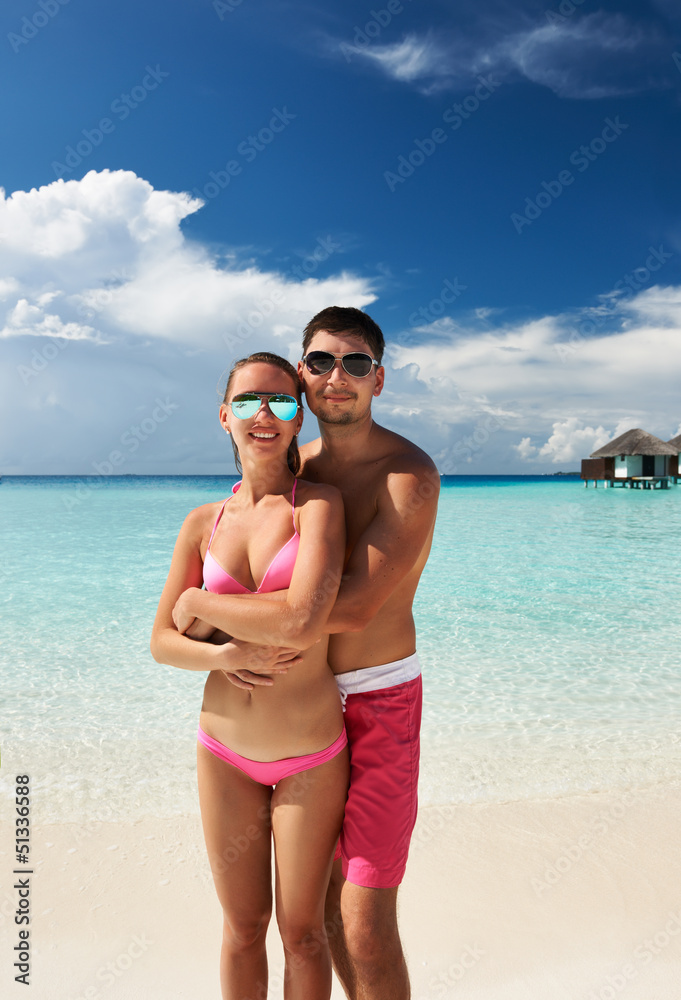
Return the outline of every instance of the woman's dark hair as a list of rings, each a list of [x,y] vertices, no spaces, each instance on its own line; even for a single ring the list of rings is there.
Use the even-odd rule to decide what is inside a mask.
[[[290,377],[294,386],[293,394],[297,400],[299,407],[302,407],[302,387],[297,371],[285,358],[270,352],[258,352],[235,362],[230,371],[227,382],[222,402],[227,406],[236,372],[246,366],[253,363],[265,363],[277,367]],[[294,436],[289,447],[287,455],[287,465],[294,476],[299,473],[301,466],[301,461],[298,448],[297,436]],[[242,470],[238,449],[232,437],[231,439],[236,467],[240,475]]]

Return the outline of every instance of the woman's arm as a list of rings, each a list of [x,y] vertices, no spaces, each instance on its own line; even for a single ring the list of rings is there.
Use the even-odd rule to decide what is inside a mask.
[[[197,619],[191,627],[191,637],[179,633],[172,620],[172,609],[183,590],[201,583],[203,565],[200,554],[200,546],[205,520],[205,508],[197,508],[185,520],[176,543],[167,580],[162,593],[152,631],[150,647],[153,656],[159,662],[190,670],[222,670],[235,686],[250,690],[254,685],[271,686],[273,682],[270,675],[286,673],[288,667],[299,663],[297,651],[291,647],[284,649],[275,649],[234,640],[214,626]]]
[[[152,630],[150,646],[152,656],[159,662],[190,670],[202,670],[221,669],[219,647],[210,643],[197,641],[179,633],[172,620],[172,609],[180,594],[188,587],[200,586],[202,578],[202,562],[199,548],[206,515],[206,507],[200,507],[191,512],[184,521],[175,546],[167,579],[160,600]]]
[[[291,582],[281,601],[262,599],[264,595],[230,595],[214,594],[201,590],[195,582],[178,595],[172,616],[177,627],[184,632],[196,617],[242,640],[305,650],[321,637],[340,584],[345,543],[344,511],[340,494],[335,488],[321,484],[306,484],[306,496],[299,509],[300,544]]]

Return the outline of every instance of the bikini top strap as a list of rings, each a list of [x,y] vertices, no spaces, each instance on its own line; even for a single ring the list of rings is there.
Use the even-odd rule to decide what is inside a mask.
[[[213,527],[208,546],[206,552],[210,548],[215,532],[224,510],[224,506],[229,498],[229,496],[223,503],[218,514]]]
[[[292,489],[292,520],[294,532],[296,532],[295,517],[295,492],[297,481],[295,478]]]

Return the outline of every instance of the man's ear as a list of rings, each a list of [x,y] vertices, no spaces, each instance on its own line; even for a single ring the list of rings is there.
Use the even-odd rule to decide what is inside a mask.
[[[374,396],[379,396],[381,393],[384,385],[385,371],[384,366],[379,366],[376,371],[376,378],[373,393]]]

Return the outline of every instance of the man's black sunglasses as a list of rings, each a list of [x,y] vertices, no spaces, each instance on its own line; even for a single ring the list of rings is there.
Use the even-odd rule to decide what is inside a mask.
[[[313,375],[321,375],[329,373],[335,365],[336,360],[340,360],[343,368],[347,374],[355,378],[362,378],[368,376],[374,365],[378,366],[379,362],[367,354],[354,352],[343,355],[334,354],[324,351],[313,351],[305,355],[302,359],[308,370]]]

